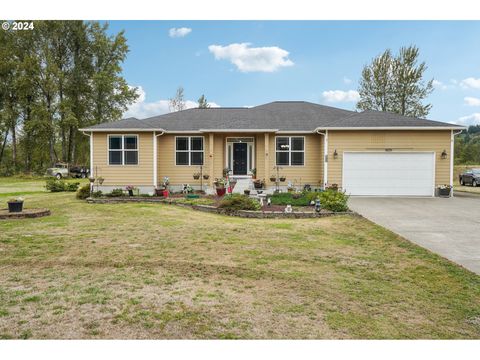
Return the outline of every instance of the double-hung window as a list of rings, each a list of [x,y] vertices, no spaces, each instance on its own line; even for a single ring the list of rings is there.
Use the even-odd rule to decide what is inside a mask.
[[[276,166],[304,166],[305,150],[305,141],[304,137],[276,137]]]
[[[138,135],[109,135],[108,139],[109,153],[109,165],[138,165]]]
[[[175,153],[176,165],[203,165],[204,159],[204,141],[203,137],[193,136],[180,136],[176,138],[176,144]]]

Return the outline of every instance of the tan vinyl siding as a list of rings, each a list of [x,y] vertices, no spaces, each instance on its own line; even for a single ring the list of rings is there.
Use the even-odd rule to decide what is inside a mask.
[[[262,132],[261,134],[257,134],[255,137],[255,159],[256,177],[259,179],[263,179],[267,177],[265,174],[265,140],[264,135]]]
[[[104,186],[149,185],[153,185],[153,137],[152,133],[138,133],[130,132],[126,133],[113,132],[111,133],[93,133],[93,169],[95,177],[104,177]],[[138,165],[108,165],[108,135],[138,135]]]
[[[268,186],[274,186],[274,183],[270,182],[269,177],[272,175],[276,175],[276,170],[272,168],[276,165],[276,155],[275,150],[276,142],[275,137],[292,136],[304,136],[305,140],[305,145],[304,166],[282,166],[279,175],[282,176],[282,175],[286,176],[286,182],[281,185],[287,185],[289,181],[298,186],[306,184],[316,187],[323,183],[323,140],[322,136],[317,134],[301,135],[290,134],[286,135],[278,135],[270,134],[269,145],[269,158],[270,156],[269,169],[270,173],[266,175],[266,179]]]
[[[193,174],[201,171],[199,165],[176,165],[175,162],[175,140],[176,136],[203,136],[204,140],[204,157],[203,174],[210,174],[210,170],[209,145],[209,138],[208,134],[201,135],[195,134],[180,134],[176,135],[172,134],[166,134],[158,137],[158,154],[157,158],[158,164],[158,184],[161,185],[165,176],[169,177],[170,184],[175,185],[186,183],[192,185],[200,185],[200,180],[193,180]],[[205,185],[208,181],[203,180]]]
[[[329,131],[328,152],[328,183],[331,184],[335,183],[342,187],[342,160],[344,151],[385,151],[386,148],[395,151],[433,151],[436,153],[435,160],[435,179],[436,185],[449,184],[450,172],[450,138],[451,134],[450,130],[425,131]],[[444,149],[448,154],[448,159],[441,159],[441,154]],[[333,154],[336,148],[338,155],[337,159],[333,159]]]

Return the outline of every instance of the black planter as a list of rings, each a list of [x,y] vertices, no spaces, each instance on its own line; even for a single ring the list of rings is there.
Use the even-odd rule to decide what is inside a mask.
[[[133,196],[134,194],[133,195],[133,190],[128,190],[129,196]]]
[[[23,208],[23,201],[14,201],[10,202],[9,200],[8,205],[8,209],[10,213],[21,212],[22,212]]]
[[[438,191],[438,195],[441,197],[450,197],[451,189],[449,188],[443,188],[445,189],[439,188]]]

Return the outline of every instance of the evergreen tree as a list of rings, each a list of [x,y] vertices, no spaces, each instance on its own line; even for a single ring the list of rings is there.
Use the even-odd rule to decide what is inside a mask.
[[[179,86],[177,90],[175,96],[169,100],[169,106],[170,112],[174,112],[183,110],[186,108],[186,104],[184,96],[184,90],[182,86]]]
[[[209,108],[211,106],[208,103],[207,99],[206,99],[205,95],[202,94],[200,98],[198,100],[198,108],[205,109],[205,108]]]

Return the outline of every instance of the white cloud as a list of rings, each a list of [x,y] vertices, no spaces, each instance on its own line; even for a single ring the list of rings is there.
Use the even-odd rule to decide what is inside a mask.
[[[353,81],[349,78],[344,76],[343,78],[343,82],[346,84],[351,84],[352,82]]]
[[[250,47],[251,43],[233,43],[227,46],[215,45],[211,45],[208,47],[209,51],[214,55],[216,60],[228,60],[238,68],[242,72],[273,72],[282,67],[294,66],[294,63],[288,58],[289,52],[276,46],[266,47]]]
[[[192,30],[191,28],[182,27],[180,28],[173,28],[169,29],[169,36],[172,38],[184,37],[189,34]]]
[[[446,85],[442,82],[437,80],[433,80],[432,84],[434,88],[442,90],[445,90],[449,87]]]
[[[480,106],[480,100],[479,98],[471,97],[464,97],[465,104],[469,106]]]
[[[123,114],[123,118],[134,117],[138,119],[142,119],[147,118],[153,116],[165,114],[170,112],[169,103],[169,99],[162,99],[152,102],[146,102],[146,93],[144,89],[140,86],[137,87],[137,92],[139,96],[137,100],[134,104],[130,105],[126,112]],[[198,107],[198,102],[191,100],[186,100],[186,109],[194,108]],[[210,107],[219,107],[217,103],[209,102]]]
[[[467,116],[461,117],[455,122],[456,124],[461,125],[467,126],[474,125],[479,125],[480,123],[480,113],[474,113],[472,114]]]
[[[480,78],[478,79],[471,77],[464,79],[460,82],[460,85],[464,88],[471,88],[480,89]]]
[[[324,91],[322,94],[323,98],[328,102],[354,102],[359,100],[360,96],[358,92],[354,90],[343,91],[341,90],[331,90],[327,91]]]

